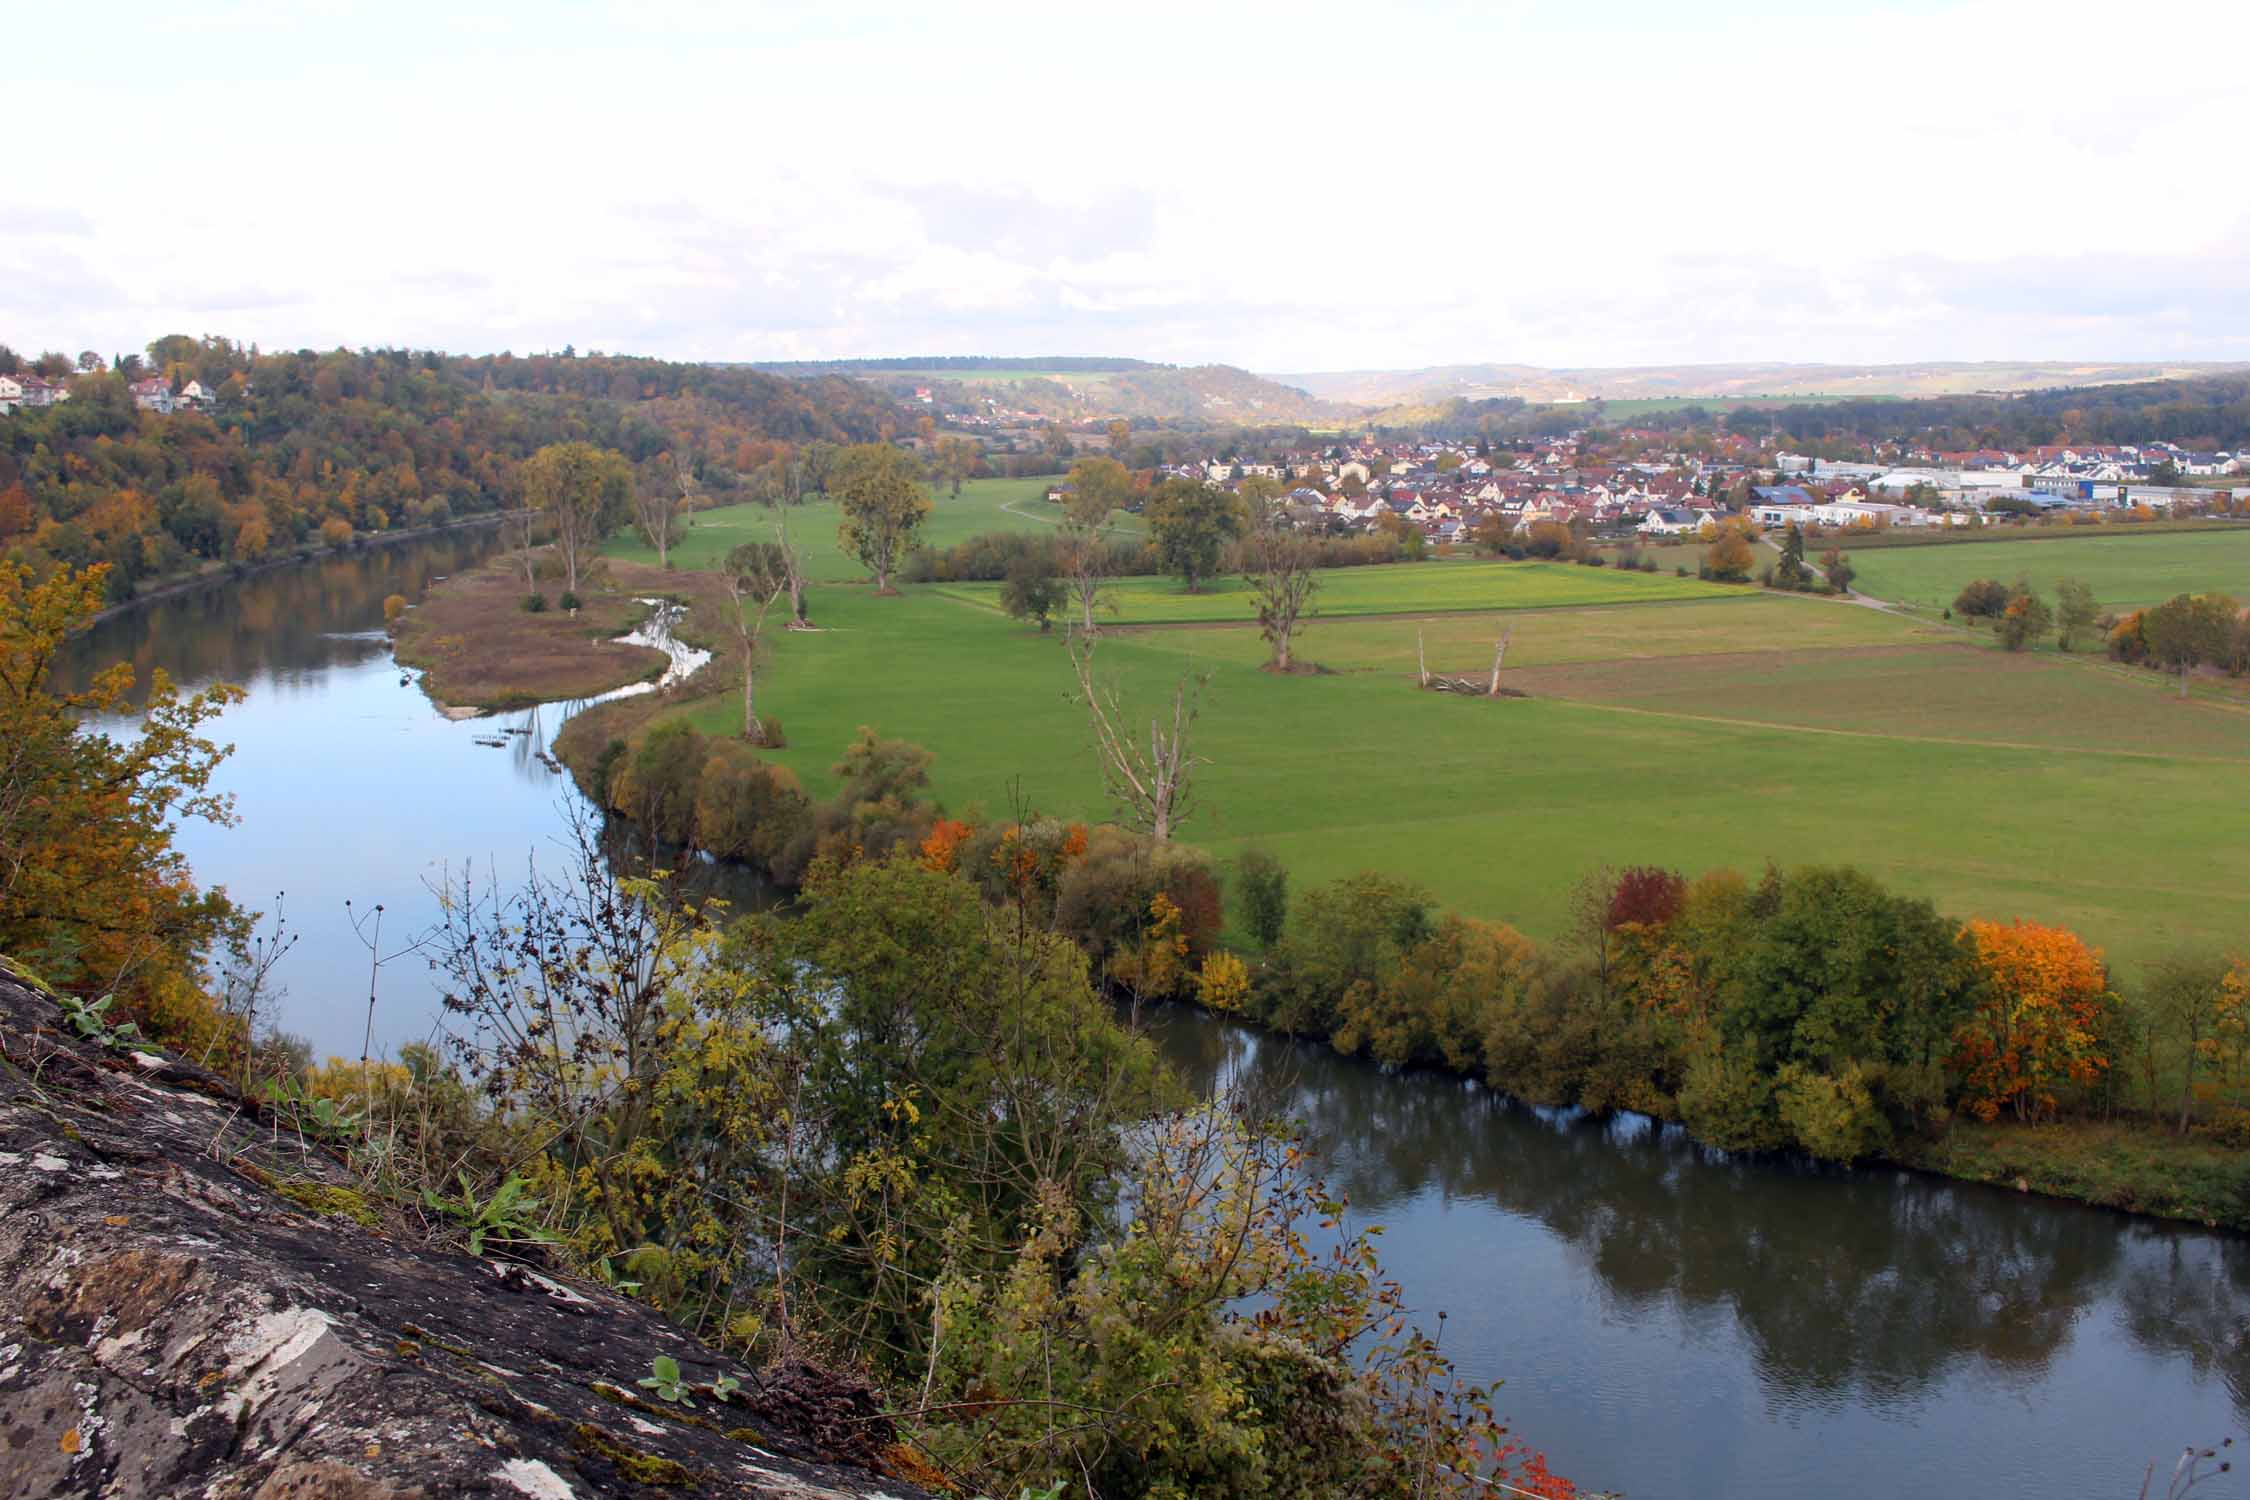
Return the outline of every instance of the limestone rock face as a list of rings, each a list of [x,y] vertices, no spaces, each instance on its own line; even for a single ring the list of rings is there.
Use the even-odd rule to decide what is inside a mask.
[[[0,972],[0,1495],[247,1500],[400,1500],[462,1496],[541,1500],[617,1495],[710,1495],[762,1500],[924,1500],[924,1491],[886,1474],[915,1464],[864,1385],[806,1366],[742,1372],[644,1307],[538,1270],[429,1248],[358,1196],[339,1162],[236,1098],[213,1076],[145,1049],[106,1048],[62,1035],[54,1001]],[[658,1354],[676,1358],[692,1380],[739,1373],[744,1390],[726,1404],[700,1398],[692,1412],[644,1397],[636,1384]]]

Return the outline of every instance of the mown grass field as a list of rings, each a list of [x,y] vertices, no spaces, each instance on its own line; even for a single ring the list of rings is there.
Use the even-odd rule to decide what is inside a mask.
[[[1528,609],[1744,597],[1746,590],[1674,577],[1558,563],[1483,563],[1444,561],[1328,570],[1321,574],[1315,604],[1325,616],[1404,614]],[[1115,607],[1111,618],[1124,625],[1250,621],[1257,617],[1253,593],[1240,577],[1213,578],[1191,595],[1176,578],[1117,579],[1107,591]],[[998,614],[1000,584],[964,583],[938,586],[948,597]]]
[[[1864,549],[1849,553],[1856,571],[1855,591],[1932,612],[1948,607],[1964,585],[1982,577],[2010,583],[2022,577],[2048,598],[2061,578],[2083,578],[2106,609],[2137,608],[2160,603],[2178,593],[2219,591],[2250,600],[2250,526],[2220,531],[2107,534],[2087,537]]]
[[[1527,608],[1424,620],[1323,616],[1303,636],[1301,652],[1331,675],[1269,675],[1255,630],[1232,624],[1109,631],[1100,663],[1135,705],[1152,709],[1186,667],[1211,673],[1199,735],[1201,808],[1184,835],[1223,857],[1255,843],[1283,857],[1300,887],[1368,867],[1414,877],[1453,907],[1552,937],[1562,929],[1569,886],[1591,866],[1658,863],[1689,871],[1828,861],[1854,863],[1957,914],[2064,922],[2131,965],[2180,945],[2242,942],[2239,893],[2250,880],[2250,841],[2239,837],[2238,795],[2250,718],[2202,701],[2176,706],[2159,681],[2074,661],[2013,659],[1942,628],[1839,603],[1733,591],[1636,607]],[[790,747],[777,753],[817,795],[833,785],[827,767],[863,723],[935,751],[934,792],[954,810],[1003,815],[1018,804],[1078,817],[1108,813],[1062,644],[943,587],[911,587],[892,599],[857,584],[819,588],[810,599],[819,634],[774,636],[760,679],[760,711],[781,719]],[[1412,673],[1417,628],[1436,670],[1483,671],[1498,631],[1514,629],[1508,678],[1532,698],[1472,701],[1417,690]],[[1385,606],[1434,608],[1466,566],[1431,564],[1367,570]],[[710,733],[732,732],[740,702],[730,693],[683,709]],[[1566,581],[1618,582],[1616,574],[1564,567]]]

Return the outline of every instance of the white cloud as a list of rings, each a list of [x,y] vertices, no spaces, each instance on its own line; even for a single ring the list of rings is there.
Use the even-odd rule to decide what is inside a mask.
[[[1809,16],[1748,0],[1686,10],[1662,5],[1185,6],[1081,14],[1046,6],[664,4],[508,7],[224,4],[139,17],[49,5],[14,24],[17,118],[58,122],[27,137],[0,195],[0,337],[23,347],[132,347],[163,331],[227,332],[273,345],[398,342],[473,350],[578,345],[722,359],[914,352],[1114,353],[1304,369],[1492,359],[1578,364],[1757,358],[2243,357],[2250,342],[2237,146],[2242,110],[2229,69],[2161,64],[2190,35],[2198,58],[2241,56],[2250,28],[2243,6],[1868,2]]]

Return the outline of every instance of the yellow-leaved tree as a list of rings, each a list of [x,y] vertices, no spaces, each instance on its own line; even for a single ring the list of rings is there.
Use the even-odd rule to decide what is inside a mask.
[[[246,921],[221,891],[199,891],[174,843],[175,821],[197,817],[231,823],[231,799],[211,790],[212,773],[231,747],[216,746],[198,731],[242,693],[223,684],[184,696],[161,670],[150,676],[136,735],[114,738],[84,720],[125,711],[135,682],[132,668],[122,662],[99,672],[84,689],[58,688],[55,679],[66,641],[88,625],[102,604],[106,567],[63,570],[38,583],[26,566],[0,561],[0,951],[13,956],[57,988],[90,996],[114,992],[120,1014],[134,1016],[151,1033],[198,1052],[230,1048],[239,1038],[202,993],[204,958],[217,944],[241,938]]]

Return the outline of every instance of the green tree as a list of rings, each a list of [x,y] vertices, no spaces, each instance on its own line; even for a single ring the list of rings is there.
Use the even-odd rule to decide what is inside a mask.
[[[1822,569],[1823,575],[1830,588],[1839,593],[1849,593],[1851,584],[1856,575],[1856,570],[1847,555],[1839,549],[1832,548],[1822,556]]]
[[[2047,604],[2026,586],[2020,584],[2003,611],[1997,627],[1998,637],[2006,649],[2012,652],[2019,652],[2034,644],[2048,633],[2052,622],[2052,612]]]
[[[1063,590],[1045,556],[1040,552],[1026,551],[1010,563],[1001,592],[1001,604],[1009,617],[1037,624],[1043,634],[1051,630],[1053,612],[1063,601]]]
[[[1189,593],[1200,592],[1203,581],[1217,571],[1227,545],[1242,534],[1242,512],[1234,497],[1221,489],[1177,476],[1161,483],[1152,494],[1145,511],[1166,569],[1181,576]]]
[[[1090,985],[1086,956],[1067,938],[989,909],[969,882],[903,853],[894,858],[815,866],[796,917],[752,919],[739,927],[732,950],[756,978],[756,1006],[771,1035],[800,1062],[798,1116],[806,1133],[793,1157],[791,1218],[803,1225],[799,1271],[840,1326],[865,1330],[867,1348],[896,1350],[897,1370],[922,1378],[932,1329],[927,1289],[939,1274],[998,1275],[1058,1209],[1082,1227],[1106,1222],[1125,1155],[1124,1127],[1173,1099],[1149,1042],[1127,1034]]]
[[[1260,520],[1244,550],[1245,579],[1253,595],[1261,634],[1271,649],[1270,669],[1283,674],[1291,671],[1293,641],[1306,616],[1313,612],[1312,599],[1318,585],[1312,546],[1279,516],[1268,514]]]
[[[633,474],[623,455],[579,440],[544,446],[523,463],[518,476],[526,506],[547,516],[554,529],[556,546],[565,564],[567,590],[577,593],[582,567],[602,540],[628,517]]]
[[[2190,673],[2198,666],[2226,661],[2232,647],[2239,608],[2231,597],[2213,594],[2197,595],[2180,594],[2143,614],[2142,632],[2151,660],[2179,672],[2180,697],[2187,697]]]
[[[1099,531],[1114,512],[1125,507],[1132,499],[1135,487],[1131,472],[1115,458],[1094,457],[1075,461],[1064,479],[1071,492],[1064,502],[1069,521],[1091,531]]]
[[[1244,929],[1262,949],[1270,949],[1281,939],[1285,930],[1288,907],[1287,873],[1280,860],[1265,850],[1253,848],[1242,852],[1235,862],[1235,886],[1239,913]]]
[[[1954,613],[1969,618],[1995,618],[2005,610],[2012,594],[2007,586],[1994,579],[1979,579],[1971,582],[1960,591],[1952,605]]]
[[[878,594],[895,593],[890,583],[893,572],[913,546],[932,505],[917,477],[914,463],[904,451],[889,443],[870,443],[848,448],[837,458],[829,489],[838,496],[844,516],[838,533],[840,548],[872,571]]]
[[[1785,589],[1802,589],[1808,584],[1811,576],[1805,562],[1805,541],[1800,527],[1793,521],[1787,526],[1781,551],[1781,560],[1776,575],[1776,582]]]
[[[2152,1062],[2147,1077],[2150,1106],[2156,1106],[2156,1070],[2152,1063],[2159,1048],[2169,1046],[2177,1062],[2179,1086],[2177,1128],[2184,1135],[2189,1129],[2194,1101],[2196,1077],[2211,1051],[2228,969],[2225,959],[2201,953],[2177,953],[2149,965],[2140,996]]]
[[[2074,650],[2076,643],[2098,627],[2100,608],[2088,583],[2081,579],[2063,579],[2058,582],[2056,615],[2059,647],[2066,652]]]

